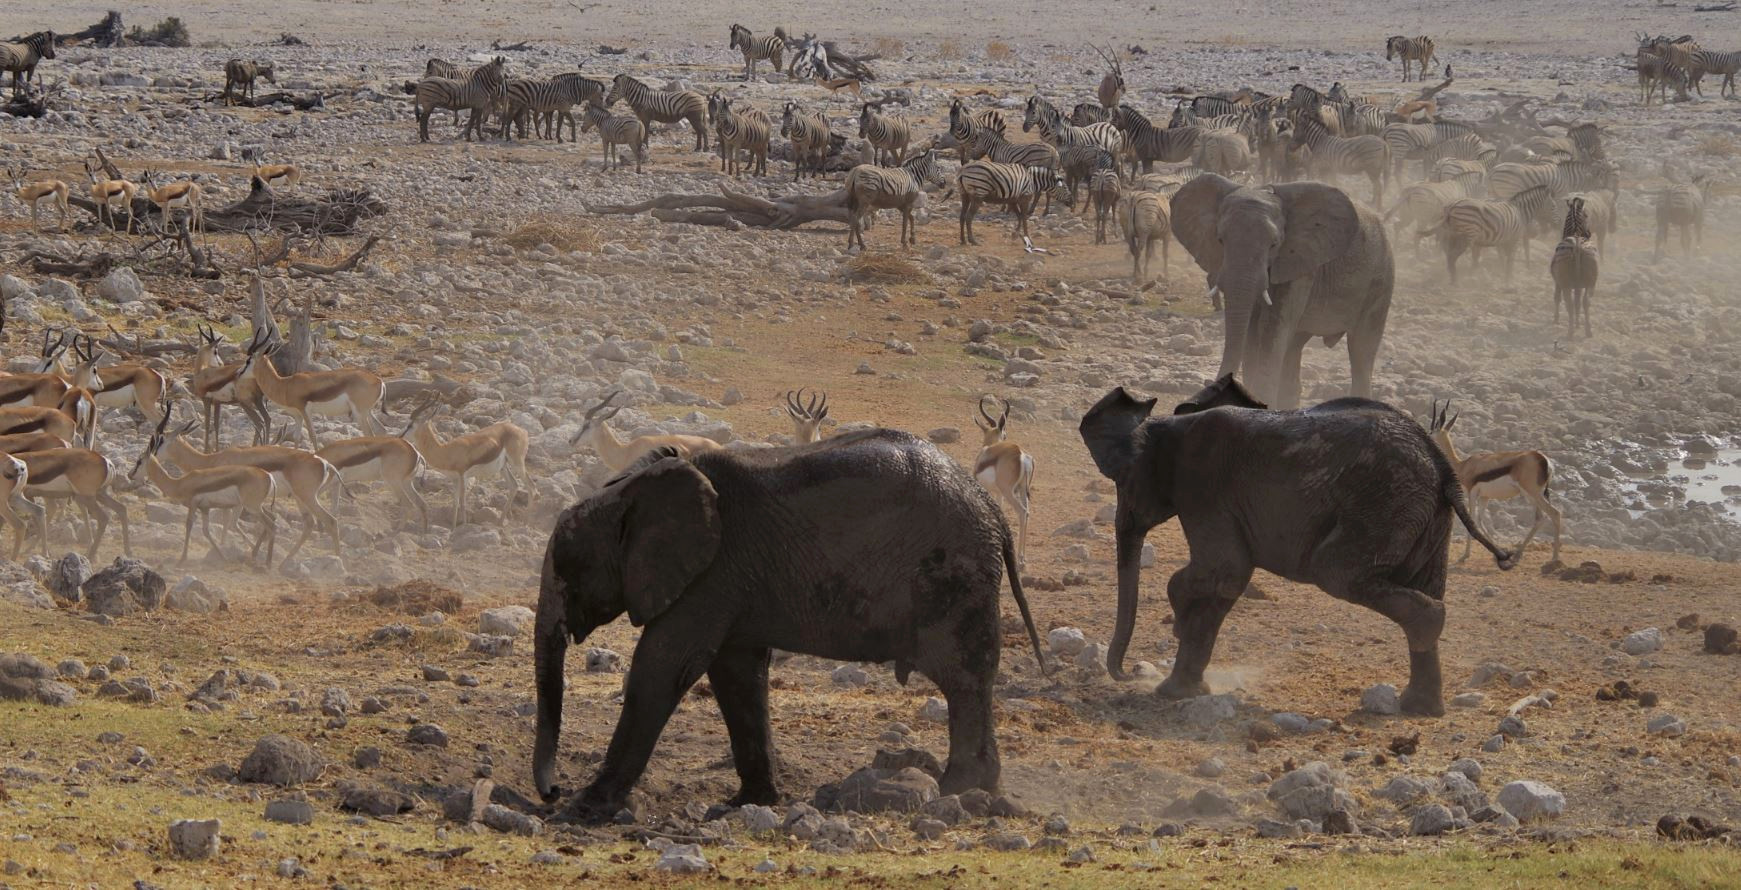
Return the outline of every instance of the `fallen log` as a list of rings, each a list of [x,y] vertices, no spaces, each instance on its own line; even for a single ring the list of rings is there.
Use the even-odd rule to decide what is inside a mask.
[[[324,109],[325,95],[316,93],[301,98],[283,90],[266,94],[246,97],[232,95],[227,103],[222,93],[216,93],[205,96],[202,101],[209,104],[223,103],[242,107],[257,108],[269,107],[279,104],[287,104],[300,111]]]
[[[771,200],[735,192],[723,184],[720,195],[663,194],[635,204],[619,205],[587,205],[588,211],[595,214],[637,214],[650,212],[654,218],[666,222],[687,222],[704,225],[788,229],[812,222],[846,223],[848,219],[844,188],[822,195],[790,195]]]
[[[110,9],[102,21],[79,31],[57,34],[55,40],[56,46],[77,45],[89,45],[99,48],[110,48],[123,45],[125,33],[123,27],[121,13]]]
[[[108,253],[100,253],[90,257],[81,256],[70,258],[38,251],[33,251],[27,255],[33,271],[42,275],[68,277],[77,277],[97,279],[106,276],[118,262],[118,258]]]
[[[302,278],[329,275],[353,270],[380,240],[379,235],[370,235],[362,246],[347,258],[336,264],[325,265],[302,262],[292,262],[288,268],[290,278]]]
[[[1692,11],[1701,13],[1706,12],[1729,12],[1736,11],[1738,5],[1734,2],[1717,4],[1703,5],[1695,5]]]

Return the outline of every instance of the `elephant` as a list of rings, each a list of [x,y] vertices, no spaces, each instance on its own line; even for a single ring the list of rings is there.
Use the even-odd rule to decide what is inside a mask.
[[[936,683],[948,703],[950,750],[940,785],[944,793],[997,788],[1001,771],[992,718],[992,686],[1000,655],[999,591],[1005,570],[1037,657],[1040,643],[1017,575],[1012,534],[995,502],[969,473],[931,444],[904,432],[875,428],[796,447],[680,454],[666,447],[645,455],[597,491],[560,515],[547,545],[535,622],[536,735],[532,767],[536,787],[547,803],[561,795],[554,782],[567,648],[624,613],[642,631],[626,682],[622,709],[602,765],[574,806],[582,820],[607,819],[623,808],[669,717],[687,690],[705,673],[727,728],[740,786],[732,805],[777,803],[768,698],[770,652],[772,648],[846,661],[891,661],[903,685],[915,668]]]
[[[1099,471],[1116,483],[1117,619],[1106,662],[1119,680],[1135,624],[1144,538],[1152,528],[1178,516],[1189,550],[1189,561],[1170,578],[1167,590],[1179,646],[1172,672],[1156,691],[1163,698],[1184,698],[1208,693],[1203,676],[1223,620],[1258,568],[1379,612],[1402,626],[1410,653],[1410,680],[1400,699],[1404,712],[1440,716],[1443,710],[1438,644],[1443,625],[1451,510],[1475,540],[1492,552],[1502,571],[1514,567],[1517,556],[1495,546],[1471,521],[1456,474],[1442,452],[1413,418],[1379,401],[1342,397],[1305,410],[1271,411],[1226,374],[1164,417],[1150,418],[1156,399],[1138,400],[1119,387],[1104,396],[1081,420],[1079,431]]]
[[[1173,233],[1208,275],[1211,299],[1225,296],[1224,344],[1218,376],[1240,372],[1256,398],[1285,409],[1298,407],[1301,350],[1312,337],[1322,337],[1328,347],[1347,335],[1353,397],[1370,397],[1372,373],[1384,332],[1394,287],[1394,258],[1379,215],[1335,187],[1315,181],[1243,187],[1219,175],[1202,174],[1178,190],[1171,199]]]

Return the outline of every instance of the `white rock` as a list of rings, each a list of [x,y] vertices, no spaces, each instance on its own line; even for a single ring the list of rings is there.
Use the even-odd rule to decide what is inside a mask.
[[[944,699],[934,696],[927,699],[920,711],[920,717],[926,720],[940,723],[947,722],[949,714],[948,704]]]
[[[1087,640],[1083,631],[1075,627],[1058,627],[1049,631],[1047,635],[1048,645],[1054,654],[1066,657],[1073,657],[1082,651],[1087,645]]]
[[[130,267],[123,266],[112,271],[99,283],[97,291],[99,297],[118,304],[133,303],[142,300],[145,294],[145,288],[140,280]]]
[[[1508,783],[1497,795],[1497,803],[1521,822],[1544,821],[1556,818],[1562,814],[1566,803],[1564,795],[1543,783],[1525,780]]]
[[[1684,735],[1687,731],[1687,727],[1684,721],[1672,714],[1659,714],[1648,721],[1646,729],[1649,734],[1672,738]]]
[[[1400,702],[1397,689],[1391,684],[1381,683],[1365,689],[1361,697],[1361,708],[1371,713],[1383,715],[1395,715],[1401,713]]]
[[[218,855],[221,849],[220,832],[220,821],[216,819],[203,820],[177,820],[169,826],[168,833],[172,851],[177,858],[188,859],[204,859]]]
[[[831,674],[831,680],[834,685],[846,688],[858,688],[869,684],[869,674],[856,664],[845,664],[835,669]]]
[[[1621,650],[1630,655],[1639,656],[1658,651],[1662,646],[1662,634],[1656,627],[1650,627],[1628,634],[1621,643]]]
[[[672,844],[663,851],[654,867],[659,870],[679,874],[696,874],[710,871],[713,867],[702,855],[699,844]]]
[[[516,637],[530,629],[535,619],[535,614],[530,608],[520,605],[511,605],[484,610],[479,616],[479,633],[492,635]]]
[[[1188,700],[1181,706],[1181,713],[1186,722],[1199,727],[1208,727],[1233,718],[1236,714],[1238,698],[1231,694],[1197,696]]]

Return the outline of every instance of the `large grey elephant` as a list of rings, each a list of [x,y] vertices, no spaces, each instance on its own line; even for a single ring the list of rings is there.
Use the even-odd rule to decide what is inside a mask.
[[[1184,186],[1171,198],[1173,232],[1208,276],[1211,292],[1225,295],[1224,346],[1218,376],[1240,372],[1256,397],[1282,408],[1298,407],[1301,350],[1312,337],[1322,337],[1328,346],[1347,335],[1354,397],[1367,397],[1392,298],[1394,275],[1392,252],[1379,215],[1332,186],[1314,181],[1244,187],[1216,174],[1204,174]]]
[[[1438,642],[1445,618],[1443,602],[1452,511],[1505,570],[1515,565],[1515,555],[1498,548],[1471,523],[1457,476],[1443,454],[1414,419],[1380,402],[1344,397],[1301,411],[1268,411],[1228,374],[1177,408],[1173,417],[1150,418],[1155,399],[1137,400],[1118,387],[1104,397],[1082,419],[1079,431],[1099,470],[1118,486],[1116,515],[1118,610],[1107,666],[1118,679],[1135,624],[1143,540],[1151,529],[1177,515],[1186,538],[1190,561],[1170,578],[1167,589],[1179,646],[1172,672],[1156,691],[1164,697],[1183,698],[1209,692],[1202,678],[1223,620],[1258,568],[1377,611],[1403,627],[1410,651],[1410,678],[1400,702],[1407,713],[1443,714]]]
[[[547,547],[535,628],[537,723],[533,772],[539,794],[553,800],[567,647],[625,612],[641,631],[617,725],[599,771],[576,806],[584,818],[608,818],[619,810],[644,770],[666,721],[686,691],[706,673],[724,720],[741,786],[732,803],[776,803],[767,686],[771,648],[848,661],[891,661],[901,683],[915,668],[936,683],[949,704],[949,758],[940,784],[945,793],[998,786],[1000,771],[992,713],[992,686],[1000,651],[999,590],[1005,570],[1037,655],[1040,645],[1016,572],[1012,535],[998,506],[969,473],[929,443],[896,430],[868,430],[791,448],[693,454],[687,461],[664,449],[645,455],[605,487],[560,515]]]

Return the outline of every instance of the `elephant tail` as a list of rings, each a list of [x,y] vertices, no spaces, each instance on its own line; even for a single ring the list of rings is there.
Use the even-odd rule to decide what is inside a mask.
[[[1017,565],[1013,538],[1006,528],[1003,537],[1003,557],[1012,592],[1035,653],[1036,659],[1043,676],[1048,675],[1046,663],[1027,599],[1023,590]]]
[[[1509,571],[1515,567],[1521,554],[1500,548],[1481,532],[1468,512],[1461,482],[1447,460],[1435,445],[1433,449],[1443,483],[1442,494],[1458,516],[1470,537],[1492,553],[1500,570]]]

